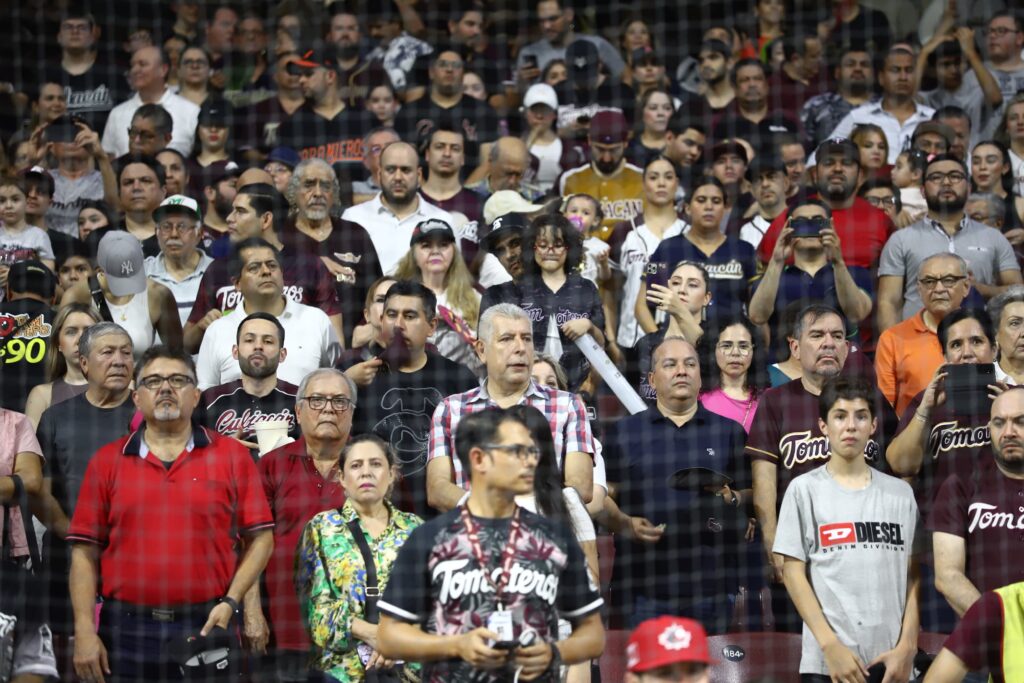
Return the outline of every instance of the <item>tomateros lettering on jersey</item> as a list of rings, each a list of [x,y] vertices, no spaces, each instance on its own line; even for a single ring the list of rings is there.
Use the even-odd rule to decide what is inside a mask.
[[[490,572],[491,583],[484,577],[484,571],[478,567],[470,570],[465,569],[472,561],[468,558],[462,559],[441,561],[434,566],[432,576],[434,582],[441,581],[438,599],[442,604],[468,596],[495,592],[491,582],[497,585],[503,571],[499,566]],[[557,574],[542,572],[513,563],[507,584],[502,595],[535,595],[550,604],[555,604],[559,579]]]
[[[866,546],[887,546],[893,549],[902,548],[906,545],[901,524],[894,522],[866,521],[864,522],[846,522],[823,524],[818,527],[819,541],[822,548],[833,548],[837,550],[845,547]]]
[[[815,460],[827,461],[830,457],[830,449],[827,437],[820,434],[816,434],[810,430],[787,433],[779,440],[779,450],[783,467],[787,469]],[[872,438],[866,445],[864,454],[867,461],[872,463],[876,462],[881,452],[879,444]]]
[[[990,445],[990,434],[987,424],[977,425],[970,425],[961,427],[958,421],[954,420],[939,423],[933,426],[928,438],[928,449],[932,454],[933,459],[938,457],[941,452],[946,452],[960,448],[976,448]]]
[[[1024,530],[1024,507],[1018,507],[1014,512],[999,512],[999,506],[981,502],[968,505],[968,513],[970,518],[969,533],[990,528],[1004,528],[1008,530]]]

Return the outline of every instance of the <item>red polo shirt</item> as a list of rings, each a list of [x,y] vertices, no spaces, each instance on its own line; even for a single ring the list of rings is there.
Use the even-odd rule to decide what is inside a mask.
[[[858,197],[849,209],[835,209],[832,214],[836,232],[839,238],[842,252],[846,265],[872,269],[874,274],[884,244],[894,230],[894,226],[886,214],[863,199]],[[770,261],[778,237],[788,218],[788,208],[773,220],[758,247],[757,254],[759,260],[766,263]]]
[[[272,629],[279,649],[307,651],[311,646],[302,618],[294,581],[296,552],[301,535],[308,521],[319,512],[341,507],[346,498],[336,472],[327,479],[323,478],[307,454],[304,438],[267,453],[257,465],[274,519],[274,549],[265,571]]]
[[[221,437],[203,428],[196,428],[191,443],[169,469],[144,447],[142,429],[100,448],[89,463],[67,539],[71,542],[98,544],[103,597],[149,606],[196,604],[213,600],[226,594],[236,570],[238,558],[236,547],[240,535],[271,528],[274,524],[261,489],[258,473],[247,449],[233,439]]]

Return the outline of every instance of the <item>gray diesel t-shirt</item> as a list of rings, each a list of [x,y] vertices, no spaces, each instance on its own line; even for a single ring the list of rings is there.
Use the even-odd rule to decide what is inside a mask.
[[[51,205],[46,214],[47,228],[76,237],[78,236],[78,214],[86,200],[101,200],[105,197],[102,176],[99,171],[94,170],[76,179],[70,179],[58,172],[52,172],[55,188]]]
[[[926,218],[892,234],[882,250],[878,272],[878,276],[897,276],[903,278],[904,293],[903,320],[912,316],[924,307],[918,292],[917,280],[921,264],[929,257],[940,252],[957,254],[966,261],[975,281],[991,285],[997,284],[998,272],[1019,269],[1011,246],[1000,231],[965,217],[958,232],[951,237],[937,224]]]
[[[806,562],[809,568],[809,580],[828,623],[840,641],[866,663],[895,646],[899,639],[906,600],[908,567],[918,524],[918,510],[911,487],[900,479],[872,470],[870,484],[863,490],[848,490],[837,484],[824,465],[794,479],[789,485],[782,504],[773,551]],[[822,650],[805,622],[803,632],[800,673],[830,675]]]

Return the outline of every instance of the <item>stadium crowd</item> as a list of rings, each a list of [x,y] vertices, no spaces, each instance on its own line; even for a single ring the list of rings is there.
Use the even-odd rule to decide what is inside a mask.
[[[767,667],[749,680],[1024,683],[1024,13],[1004,0],[775,0],[497,3],[490,0],[169,0],[31,0],[9,7],[0,30],[0,497],[0,682],[206,680],[368,682],[617,681],[607,661],[620,660],[625,681],[709,681],[733,659],[708,644],[723,633],[790,633],[793,670]]]

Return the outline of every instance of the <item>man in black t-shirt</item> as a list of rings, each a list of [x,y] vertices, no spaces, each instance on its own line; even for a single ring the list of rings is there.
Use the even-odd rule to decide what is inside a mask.
[[[567,526],[517,507],[515,496],[533,493],[535,470],[540,453],[527,427],[497,407],[462,417],[457,431],[457,451],[465,471],[470,472],[472,487],[466,503],[415,529],[399,552],[379,607],[378,652],[388,659],[423,661],[423,683],[495,683],[514,679],[547,683],[560,680],[560,666],[583,662],[601,654],[604,636],[599,611],[603,601],[587,571],[582,551]],[[558,617],[571,621],[574,629],[569,637],[559,641]]]
[[[80,338],[79,349],[83,372],[88,384],[86,392],[48,408],[40,419],[36,434],[44,456],[44,487],[40,500],[42,514],[37,513],[49,531],[44,538],[43,551],[51,595],[50,626],[58,633],[73,634],[73,624],[68,593],[69,547],[63,541],[73,514],[87,467],[94,453],[102,446],[128,433],[135,410],[131,397],[130,383],[134,372],[133,345],[128,333],[115,323],[101,322],[86,329]]]
[[[52,271],[40,261],[33,259],[14,263],[8,271],[5,300],[0,303],[0,407],[17,412],[24,412],[26,396],[33,387],[46,381],[46,357],[49,349],[53,311],[51,307],[58,282]]]
[[[288,421],[288,435],[297,440],[300,434],[294,411],[297,392],[296,386],[278,379],[276,369],[287,353],[284,344],[285,331],[279,320],[270,314],[257,312],[246,317],[238,326],[232,354],[238,361],[242,378],[206,389],[197,408],[197,418],[199,423],[225,436],[233,437],[248,447],[254,456],[260,455],[255,431],[257,423],[281,420]]]
[[[474,169],[481,165],[480,144],[496,140],[499,136],[499,114],[487,103],[464,95],[462,91],[462,80],[465,70],[465,63],[457,48],[441,46],[430,55],[430,90],[428,96],[406,105],[397,116],[395,126],[403,140],[415,144],[426,137],[442,122],[464,133],[466,164],[467,168]]]
[[[445,397],[469,390],[477,384],[476,377],[466,368],[426,348],[428,338],[440,323],[436,314],[436,296],[419,282],[401,281],[392,285],[386,295],[382,319],[382,335],[389,347],[380,358],[373,358],[358,365],[377,369],[373,381],[361,390],[359,404],[354,417],[353,434],[375,433],[391,445],[402,474],[392,499],[399,509],[427,518],[437,514],[427,503],[425,474],[428,438],[433,412]]]

